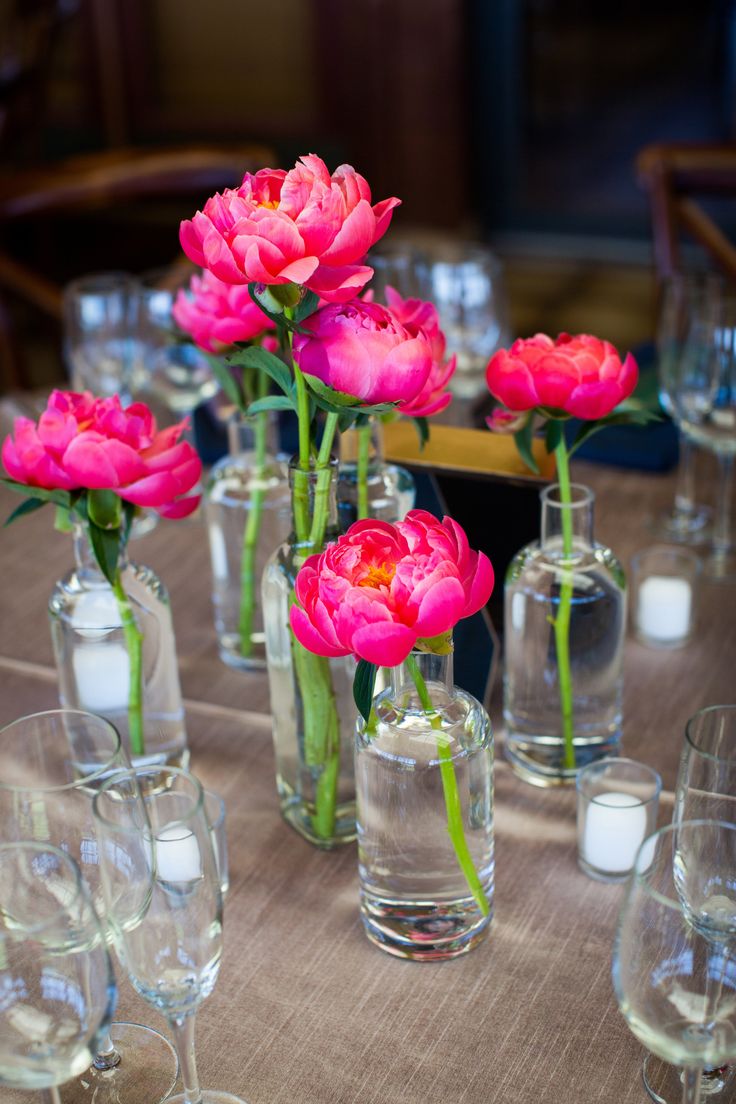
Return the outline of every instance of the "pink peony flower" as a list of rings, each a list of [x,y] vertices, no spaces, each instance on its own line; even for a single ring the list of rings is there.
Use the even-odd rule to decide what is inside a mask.
[[[550,337],[540,334],[528,339],[516,340],[509,350],[500,350],[493,355],[486,369],[486,381],[491,393],[509,409],[520,412],[538,407],[550,408],[586,420],[593,420],[604,416],[631,394],[637,384],[638,368],[630,353],[622,363],[614,346],[591,335],[571,336],[563,333],[554,342]]]
[[[528,412],[520,412],[509,410],[500,406],[493,409],[491,413],[486,419],[486,425],[492,432],[502,434],[514,434],[525,425],[529,416]]]
[[[303,156],[291,171],[265,169],[245,176],[241,186],[211,197],[200,212],[180,225],[180,240],[185,253],[193,261],[227,283],[301,284],[331,302],[346,302],[364,287],[372,275],[372,269],[361,263],[369,249],[383,236],[389,226],[392,210],[400,201],[394,197],[372,205],[370,189],[364,178],[348,165],[341,166],[331,175],[318,155]]]
[[[189,293],[182,289],[178,292],[172,311],[173,316],[180,329],[189,334],[198,346],[211,353],[218,354],[236,342],[250,341],[268,331],[275,331],[275,326],[268,317],[252,300],[246,284],[232,285],[220,280],[206,269],[201,275],[192,275]]]
[[[151,507],[163,516],[177,518],[186,516],[196,508],[200,496],[186,496],[201,476],[201,461],[189,442],[179,440],[186,423],[181,423],[157,432],[155,420],[149,408],[143,403],[135,403],[123,410],[118,395],[111,398],[94,398],[90,392],[78,393],[54,390],[37,424],[26,417],[15,419],[13,434],[6,437],[2,447],[3,464],[11,478],[30,487],[67,490],[112,489],[122,499],[143,507]]]
[[[446,338],[440,327],[437,309],[432,303],[412,298],[404,299],[391,287],[386,287],[386,302],[396,318],[413,334],[423,333],[429,342],[432,353],[432,366],[426,384],[414,399],[400,404],[400,412],[407,416],[424,417],[440,412],[448,406],[452,398],[446,387],[455,370],[457,360],[454,355],[445,362]]]
[[[303,327],[308,333],[295,335],[293,346],[294,358],[307,376],[315,377],[334,390],[352,396],[366,404],[409,402],[415,399],[425,387],[432,368],[432,352],[427,338],[420,332],[413,333],[402,325],[388,308],[372,302],[355,300],[345,304],[331,304],[317,311],[304,321]]]
[[[370,519],[356,522],[321,554],[307,558],[294,583],[299,604],[291,606],[290,619],[294,634],[304,647],[319,655],[336,657],[351,654],[377,665],[394,666],[402,662],[419,642],[450,632],[459,620],[476,612],[486,604],[493,588],[494,574],[489,559],[481,552],[470,551],[464,530],[447,516],[442,522],[426,511],[412,510],[396,525]]]

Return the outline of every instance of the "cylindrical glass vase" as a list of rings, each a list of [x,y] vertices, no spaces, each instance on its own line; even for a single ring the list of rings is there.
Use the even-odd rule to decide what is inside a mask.
[[[351,690],[355,665],[353,658],[329,659],[311,654],[295,638],[289,625],[289,609],[294,600],[294,583],[299,567],[315,549],[311,543],[299,543],[293,533],[270,557],[263,573],[262,596],[278,793],[283,818],[309,842],[326,849],[355,839],[355,787],[353,761],[353,736],[356,711]],[[332,463],[329,475],[326,541],[335,539],[337,532],[337,462]],[[319,472],[298,472],[293,462],[289,471],[293,496],[297,496],[300,478],[308,480],[308,494],[313,505]]]
[[[229,666],[244,669],[266,669],[265,636],[261,598],[261,580],[267,559],[283,541],[289,530],[290,502],[287,465],[259,447],[252,420],[238,415],[229,425],[229,454],[214,465],[205,491],[204,504],[210,551],[213,582],[212,600],[220,657]]]
[[[453,685],[452,657],[415,652],[404,665],[391,669],[391,684],[374,701],[375,723],[357,722],[356,773],[361,914],[367,937],[392,955],[418,960],[440,960],[467,952],[485,936],[491,920],[494,884],[493,815],[493,740],[489,718],[479,701]],[[418,690],[416,671],[434,709],[430,713]]]
[[[572,503],[561,503],[558,484],[542,490],[541,539],[522,548],[512,560],[506,572],[504,602],[504,717],[506,729],[505,753],[515,772],[527,781],[542,787],[573,782],[580,766],[618,753],[622,726],[623,653],[626,617],[624,570],[612,551],[593,540],[593,493],[587,487],[572,484]],[[562,712],[562,681],[569,681],[571,689],[574,766],[565,753]],[[572,554],[566,557],[563,548],[563,514],[567,514],[572,534]],[[561,678],[560,654],[566,649],[569,657]]]
[[[151,568],[128,563],[124,549],[121,555],[121,581],[141,637],[141,666],[142,732],[131,731],[131,670],[135,670],[119,604],[111,586],[93,558],[85,531],[79,526],[74,531],[75,568],[55,584],[49,603],[50,628],[59,681],[60,706],[90,712],[108,719],[119,731],[123,745],[134,764],[187,765],[189,758],[170,605],[166,589]]]
[[[348,429],[340,435],[340,453],[338,495],[339,522],[341,531],[345,531],[354,521],[368,517],[392,523],[401,520],[414,505],[416,494],[415,478],[407,469],[384,461],[383,428],[380,418],[371,415],[364,425]]]

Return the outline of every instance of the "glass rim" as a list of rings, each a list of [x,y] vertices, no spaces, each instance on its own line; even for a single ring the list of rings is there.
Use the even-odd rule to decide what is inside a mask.
[[[595,776],[596,771],[609,766],[624,764],[634,766],[648,774],[654,786],[654,792],[647,798],[642,800],[638,799],[629,807],[642,807],[659,798],[662,788],[662,778],[658,771],[650,765],[628,757],[609,756],[590,763],[577,772],[575,782],[577,793],[591,803],[598,804],[610,808],[606,803],[597,800],[605,794],[590,796],[583,794],[580,781],[581,777]]]
[[[99,919],[93,905],[89,891],[83,878],[79,866],[71,856],[60,848],[47,842],[36,840],[20,840],[0,843],[0,856],[4,853],[15,851],[33,851],[53,854],[72,874],[76,890],[71,901],[58,902],[58,906],[51,914],[47,914],[35,924],[23,925],[23,932],[29,934],[38,933],[47,927],[61,915],[67,913],[70,905],[81,899],[87,904],[99,923]],[[0,932],[0,940],[4,937]]]
[[[63,297],[67,299],[80,292],[92,295],[101,295],[113,289],[125,290],[134,287],[138,281],[133,273],[120,269],[110,269],[91,272],[71,279],[64,286],[62,291]]]
[[[96,769],[70,782],[54,785],[44,785],[38,784],[20,785],[7,782],[0,778],[0,790],[12,793],[54,793],[77,789],[98,778],[111,770],[115,773],[125,769],[125,764],[115,763],[123,749],[120,734],[115,726],[105,718],[87,711],[70,709],[58,709],[37,712],[17,718],[0,728],[0,750],[2,750],[2,738],[14,727],[28,721],[36,721],[42,718],[72,716],[93,720],[114,734],[115,747],[109,759],[104,763],[99,764]]]
[[[672,836],[683,829],[698,826],[725,828],[736,834],[736,823],[704,818],[696,818],[666,825],[658,829],[643,840],[637,851],[632,868],[630,884],[638,883],[646,894],[654,900],[676,911],[682,911],[682,905],[679,898],[668,897],[646,883],[646,875],[652,866],[653,856],[647,856],[648,864],[644,870],[639,868],[639,864],[645,856],[647,851],[651,851],[651,845],[668,835]]]
[[[699,755],[714,762],[720,762],[725,763],[736,762],[736,754],[730,758],[707,751],[700,747],[691,731],[696,721],[708,714],[718,711],[725,711],[736,715],[736,704],[723,704],[706,706],[699,710],[687,720],[685,730],[685,741]]]
[[[568,503],[552,497],[553,493],[559,491],[560,483],[555,481],[542,488],[539,493],[542,504],[562,509],[579,509],[591,505],[595,499],[595,493],[591,488],[584,484],[574,482],[570,483],[570,489],[573,494],[579,496]]]
[[[631,556],[630,563],[633,568],[638,568],[648,556],[653,555],[666,556],[672,560],[682,559],[691,564],[697,577],[701,572],[703,565],[702,558],[693,550],[682,546],[682,548],[664,544],[654,544],[638,550]]]
[[[125,768],[117,771],[106,780],[95,795],[92,801],[93,817],[106,828],[117,833],[132,836],[140,836],[143,830],[139,827],[126,826],[110,820],[100,809],[100,801],[103,795],[107,795],[115,784],[124,778],[137,780],[147,775],[156,776],[168,775],[175,777],[182,777],[193,784],[195,799],[190,810],[182,815],[178,815],[171,821],[171,825],[186,824],[202,813],[207,824],[207,819],[204,807],[204,788],[198,778],[191,772],[180,767],[148,765],[144,766]],[[152,839],[155,834],[149,823],[149,829]],[[145,807],[145,795],[141,795],[143,800]]]

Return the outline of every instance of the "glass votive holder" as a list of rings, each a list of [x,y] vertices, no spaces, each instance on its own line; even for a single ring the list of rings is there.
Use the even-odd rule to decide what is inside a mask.
[[[228,854],[226,832],[225,802],[216,792],[209,790],[204,790],[204,797],[205,814],[210,827],[210,831],[221,888],[223,896],[227,893],[229,886]]]
[[[699,556],[687,549],[661,545],[648,548],[638,553],[631,559],[631,612],[635,636],[645,644],[665,648],[675,648],[685,645],[692,635],[695,621],[698,584],[702,566]]]
[[[601,759],[581,769],[577,775],[577,813],[578,859],[581,869],[592,878],[607,882],[625,881],[633,866],[637,851],[643,840],[655,831],[661,778],[650,766],[626,758]]]

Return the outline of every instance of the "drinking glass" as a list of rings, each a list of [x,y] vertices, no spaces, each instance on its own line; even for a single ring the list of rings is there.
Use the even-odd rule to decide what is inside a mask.
[[[0,1084],[9,1089],[37,1090],[45,1104],[61,1104],[57,1086],[81,1074],[89,1064],[107,1029],[114,1008],[116,992],[111,966],[100,924],[77,866],[63,851],[42,842],[25,841],[0,844]]]
[[[93,802],[100,849],[103,888],[118,950],[135,991],[167,1018],[176,1041],[185,1092],[171,1098],[170,1104],[244,1104],[240,1099],[224,1091],[200,1090],[194,1052],[195,1015],[200,1003],[212,992],[219,971],[222,949],[222,895],[202,786],[195,777],[182,769],[151,766],[119,773],[102,784]],[[143,799],[144,811],[138,798],[139,792]]]
[[[79,391],[88,390],[97,396],[106,397],[119,394],[124,404],[130,400],[135,360],[135,346],[137,301],[135,280],[129,273],[112,271],[86,275],[67,284],[63,292],[63,350],[73,389]]]
[[[0,729],[0,838],[9,841],[35,839],[60,847],[78,863],[84,883],[90,891],[95,909],[103,922],[107,920],[99,866],[99,851],[91,800],[101,783],[129,764],[117,732],[108,721],[89,713],[71,710],[56,710],[24,717]],[[178,1072],[176,1056],[169,1042],[156,1031],[141,1025],[114,1021],[93,1065],[79,1081],[64,1087],[64,1103],[86,1101],[96,1104],[154,1104],[165,1099],[173,1088]]]
[[[660,403],[665,412],[676,420],[674,397],[676,393],[679,367],[690,333],[708,325],[708,319],[716,310],[722,290],[722,279],[715,273],[676,273],[664,280],[662,284],[656,342],[659,394]],[[695,504],[695,476],[693,446],[691,440],[682,431],[679,436],[679,457],[674,502],[671,510],[659,520],[656,527],[661,536],[671,541],[694,542],[703,539],[710,512],[708,508]]]
[[[674,824],[696,818],[716,819],[731,823],[736,823],[736,705],[706,707],[688,720],[675,793]],[[645,1087],[656,1104],[675,1104],[680,1092],[679,1072],[670,1065],[649,1055],[645,1060],[643,1072]],[[701,1095],[719,1104],[736,1092],[736,1071],[734,1066],[703,1070]]]
[[[736,893],[736,825],[718,821],[688,820],[659,830],[641,843],[620,913],[613,955],[613,983],[619,1007],[633,1033],[650,1052],[669,1063],[683,1067],[681,1090],[682,1104],[700,1104],[702,1068],[714,1069],[736,1059]]]
[[[719,482],[712,539],[712,552],[705,565],[705,574],[713,580],[726,581],[736,579],[736,556],[731,536],[731,504],[734,456],[736,452],[736,296],[722,295],[715,307],[709,307],[697,324],[690,327],[685,349],[676,371],[675,384],[671,393],[674,417],[684,434],[715,454],[719,464]]]

